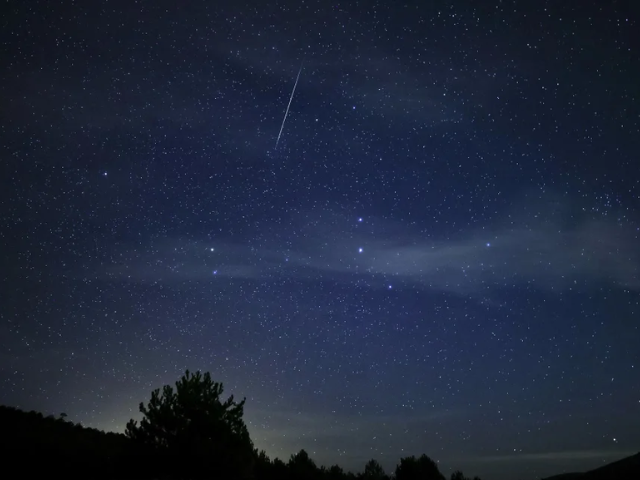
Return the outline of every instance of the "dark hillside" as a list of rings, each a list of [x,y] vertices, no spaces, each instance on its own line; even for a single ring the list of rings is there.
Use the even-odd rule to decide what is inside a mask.
[[[634,455],[603,466],[587,472],[581,473],[570,473],[552,476],[543,480],[640,480],[640,453]]]
[[[133,478],[138,477],[131,464],[134,450],[130,442],[124,435],[104,432],[67,421],[62,417],[45,416],[37,412],[25,412],[12,407],[0,406],[0,423],[4,429],[0,442],[0,448],[8,465],[14,465],[24,478],[43,473],[56,476],[60,475],[66,478],[93,478],[100,479],[115,478]]]

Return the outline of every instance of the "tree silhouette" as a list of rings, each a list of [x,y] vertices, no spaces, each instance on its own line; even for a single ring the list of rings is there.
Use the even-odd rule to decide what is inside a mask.
[[[258,451],[257,448],[254,452],[255,459],[254,464],[254,474],[256,478],[265,479],[269,479],[273,478],[273,463],[264,450]]]
[[[223,385],[212,381],[209,374],[190,374],[188,370],[173,388],[169,386],[153,391],[149,404],[139,404],[143,417],[140,424],[132,420],[127,425],[126,435],[100,431],[67,421],[64,414],[46,416],[34,411],[28,412],[0,405],[0,425],[4,426],[0,439],[0,450],[6,458],[31,458],[37,461],[22,462],[20,468],[26,479],[53,475],[70,480],[90,478],[97,480],[175,480],[198,479],[241,480],[252,476],[251,480],[445,480],[436,463],[427,456],[401,458],[394,475],[387,475],[376,460],[367,461],[363,472],[357,475],[338,466],[318,467],[304,449],[293,455],[286,464],[278,458],[270,459],[266,452],[254,449],[242,417],[245,399],[238,403],[231,398],[221,401]],[[622,466],[632,472],[626,478],[640,478],[632,468],[638,464],[639,455],[624,460]],[[601,478],[616,478],[610,468],[620,469],[617,461],[604,469]],[[451,480],[471,480],[459,470],[450,475]]]
[[[291,455],[290,459],[287,465],[290,474],[290,478],[294,480],[304,480],[316,478],[320,476],[320,471],[313,460],[309,456],[307,452],[302,448],[298,453]]]
[[[384,470],[380,464],[374,459],[370,459],[365,466],[363,473],[359,477],[363,480],[384,480],[388,478]]]
[[[430,458],[424,454],[416,460],[415,456],[402,458],[399,465],[397,465],[395,473],[396,480],[445,480],[444,475],[440,472],[436,463]]]
[[[281,459],[275,458],[272,462],[272,479],[281,480],[285,479],[288,473],[287,466]]]
[[[325,479],[326,478],[329,480],[344,480],[347,478],[346,474],[342,468],[338,465],[333,465],[327,470]]]
[[[457,470],[458,471],[454,471],[451,476],[451,480],[468,480],[461,471]]]
[[[184,478],[204,476],[205,472],[218,478],[243,478],[251,475],[254,456],[253,445],[242,417],[245,399],[237,403],[231,395],[225,402],[220,399],[223,392],[223,384],[212,381],[208,372],[203,375],[198,371],[193,375],[187,370],[173,389],[169,384],[153,391],[148,405],[141,403],[139,408],[143,416],[139,424],[133,419],[128,422],[125,434],[136,443],[148,449],[163,473]]]
[[[260,480],[284,480],[287,478],[288,472],[286,464],[276,457],[272,461],[265,452],[254,450],[255,456],[254,478]]]

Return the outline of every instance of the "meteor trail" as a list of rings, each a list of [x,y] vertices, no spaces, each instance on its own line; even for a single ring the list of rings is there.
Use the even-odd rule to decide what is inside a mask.
[[[297,75],[289,101],[287,106],[281,127],[280,131],[277,138],[274,149],[276,149],[278,145],[280,138],[281,137],[286,120],[289,110],[297,85],[302,69],[302,63],[301,66]]]

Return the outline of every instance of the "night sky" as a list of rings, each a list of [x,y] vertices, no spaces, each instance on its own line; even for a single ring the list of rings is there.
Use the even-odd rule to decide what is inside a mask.
[[[640,451],[640,111],[639,3],[632,1],[335,1],[187,2],[114,0],[89,2],[8,1],[0,17],[0,403],[56,414],[101,429],[120,431],[156,387],[175,382],[185,369],[210,371],[230,395],[248,398],[244,416],[256,446],[284,460],[303,447],[319,463],[359,470],[374,457],[390,472],[402,456],[427,453],[447,475],[454,468],[490,479],[533,478],[569,470],[585,470]]]

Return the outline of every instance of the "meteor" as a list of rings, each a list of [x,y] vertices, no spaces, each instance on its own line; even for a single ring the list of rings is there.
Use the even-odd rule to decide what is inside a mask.
[[[301,66],[297,75],[291,94],[285,113],[279,134],[278,135],[275,145],[275,149],[277,148],[279,141],[281,137],[286,120],[289,110],[297,85],[302,69],[302,63]]]

